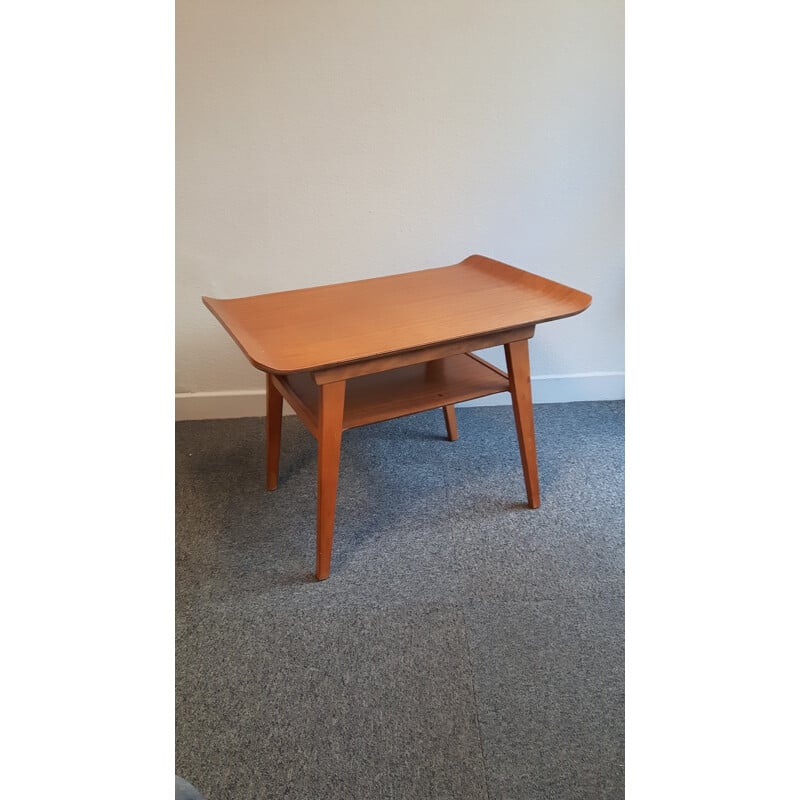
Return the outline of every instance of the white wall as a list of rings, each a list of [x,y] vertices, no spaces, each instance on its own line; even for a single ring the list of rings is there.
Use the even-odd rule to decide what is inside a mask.
[[[622,0],[438,0],[434,2],[383,0],[176,0],[176,363],[179,418],[262,413],[263,374],[252,367],[200,301],[201,294],[230,297],[324,284],[458,262],[470,253],[482,253],[592,293],[594,305],[580,316],[540,326],[532,343],[533,376],[562,376],[534,381],[535,401],[623,397],[624,8]],[[502,365],[502,352],[491,351],[490,359]]]

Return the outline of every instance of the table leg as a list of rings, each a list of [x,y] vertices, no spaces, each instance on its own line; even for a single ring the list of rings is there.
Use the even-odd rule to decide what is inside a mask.
[[[509,377],[510,388],[529,508],[538,508],[540,504],[540,496],[537,463],[530,375],[530,365],[528,349],[528,339],[504,344]]]
[[[453,404],[449,404],[442,407],[444,415],[448,438],[451,441],[456,441],[458,438],[458,434],[456,416],[455,407]]]
[[[317,506],[317,543],[316,576],[319,581],[329,577],[332,548],[341,443],[346,380],[320,385],[319,419],[318,432],[318,483]]]
[[[266,421],[267,435],[267,465],[266,488],[271,491],[277,489],[279,467],[283,404],[283,397],[277,388],[270,374],[266,373],[267,389],[267,417]]]

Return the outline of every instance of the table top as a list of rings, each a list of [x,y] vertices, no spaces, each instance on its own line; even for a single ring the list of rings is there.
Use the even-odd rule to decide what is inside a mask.
[[[201,298],[255,366],[269,372],[284,374],[306,372],[489,333],[493,333],[567,317],[584,311],[591,303],[591,295],[481,255],[473,255],[455,265],[324,286],[230,299]]]

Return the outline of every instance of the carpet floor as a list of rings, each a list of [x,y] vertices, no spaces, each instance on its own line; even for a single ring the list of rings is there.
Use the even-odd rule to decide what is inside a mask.
[[[542,503],[538,510],[527,509],[511,406],[458,408],[459,441],[448,442],[440,409],[344,433],[331,578],[314,581],[316,442],[295,417],[285,418],[279,490],[264,492],[264,418],[176,423],[176,773],[193,783],[208,800],[308,799],[493,800],[624,797],[624,401],[541,405],[535,408]]]

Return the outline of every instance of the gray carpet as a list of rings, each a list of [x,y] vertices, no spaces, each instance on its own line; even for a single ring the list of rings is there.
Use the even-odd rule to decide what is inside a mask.
[[[176,773],[193,783],[208,800],[254,800],[263,798],[446,799],[622,798],[624,782],[624,579],[623,532],[624,402],[594,402],[536,406],[542,508],[527,510],[511,407],[458,408],[459,441],[447,442],[441,410],[345,432],[331,578],[323,583],[314,581],[316,443],[295,417],[285,419],[279,489],[264,492],[264,419],[185,422],[176,424]]]

